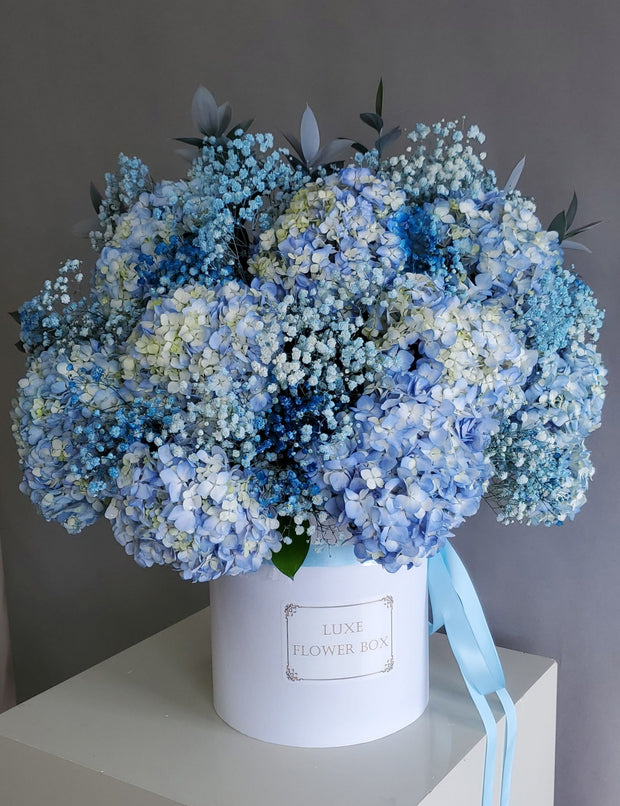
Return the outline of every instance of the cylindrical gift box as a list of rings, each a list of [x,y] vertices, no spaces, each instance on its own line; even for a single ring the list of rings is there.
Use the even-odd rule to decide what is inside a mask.
[[[214,709],[226,723],[248,736],[270,742],[301,747],[334,747],[370,741],[391,734],[419,718],[428,703],[428,640],[426,562],[416,568],[389,573],[375,563],[360,564],[353,559],[353,564],[302,567],[292,581],[267,562],[257,572],[222,578],[210,583]]]

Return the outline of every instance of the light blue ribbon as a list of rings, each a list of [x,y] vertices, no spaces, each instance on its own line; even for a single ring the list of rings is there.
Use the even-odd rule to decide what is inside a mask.
[[[508,806],[516,735],[516,714],[514,705],[505,687],[505,679],[499,658],[479,600],[467,571],[452,546],[447,542],[442,551],[428,560],[428,586],[433,615],[433,621],[430,627],[432,633],[444,625],[447,636],[471,697],[479,712],[486,731],[486,749],[483,782],[482,806],[492,806],[495,765],[497,750],[497,728],[494,716],[486,698],[491,693],[496,693],[505,713],[505,733],[500,806]]]
[[[341,567],[351,565],[359,565],[359,560],[355,557],[354,548],[353,544],[336,545],[322,544],[317,548],[313,545],[310,546],[306,559],[304,560],[303,567]]]
[[[447,636],[471,697],[479,712],[486,731],[486,746],[483,783],[482,806],[492,806],[497,742],[497,727],[494,715],[486,699],[489,694],[496,693],[506,715],[500,806],[508,806],[516,735],[516,714],[514,705],[506,689],[503,671],[482,607],[466,569],[452,546],[447,542],[442,551],[428,561],[428,585],[433,617],[430,633],[445,625]],[[304,567],[339,567],[358,564],[352,544],[331,546],[325,545],[318,550],[311,546]]]

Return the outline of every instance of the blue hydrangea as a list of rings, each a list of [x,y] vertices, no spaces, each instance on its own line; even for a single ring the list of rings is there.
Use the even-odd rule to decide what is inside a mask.
[[[600,423],[606,378],[595,344],[603,316],[589,287],[567,266],[557,235],[542,228],[531,200],[498,189],[476,146],[485,139],[476,127],[450,122],[416,128],[404,153],[382,162],[376,152],[349,162],[308,170],[265,134],[205,135],[185,179],[154,182],[141,160],[120,155],[118,174],[109,174],[93,242],[98,254],[90,288],[73,302],[70,285],[83,279],[80,265],[72,260],[19,312],[28,367],[13,408],[13,428],[24,473],[22,487],[44,515],[76,533],[105,512],[117,539],[140,565],[167,564],[193,582],[255,570],[295,534],[309,533],[317,544],[323,532],[354,545],[359,561],[373,560],[393,572],[433,556],[487,495],[501,520],[553,525],[573,517],[582,505],[593,468],[584,440]]]
[[[28,373],[20,382],[19,395],[12,412],[13,428],[24,473],[21,489],[26,492],[47,520],[57,520],[71,533],[78,532],[95,521],[104,510],[112,479],[108,476],[106,433],[115,418],[114,413],[124,406],[129,396],[120,383],[118,363],[95,341],[75,345],[69,353],[52,347],[42,352],[31,362]]]
[[[492,465],[484,453],[496,421],[473,407],[462,413],[446,396],[444,400],[433,385],[441,375],[441,371],[428,365],[425,372],[415,372],[401,379],[391,392],[360,398],[354,411],[355,423],[352,437],[327,456],[323,464],[322,480],[332,495],[325,507],[338,524],[346,524],[352,534],[357,557],[362,560],[373,559],[391,571],[417,564],[439,551],[464,518],[475,513],[492,472]]]
[[[135,443],[125,453],[115,492],[105,512],[112,525],[115,537],[140,565],[167,564],[180,571],[184,578],[195,582],[208,581],[224,574],[235,574],[257,570],[261,563],[280,547],[282,538],[277,529],[279,522],[262,509],[248,491],[248,474],[230,466],[224,452],[216,448],[209,454],[204,451],[187,454],[175,444],[165,444],[154,452],[142,443]]]
[[[259,277],[273,281],[287,289],[311,289],[324,280],[339,283],[354,283],[349,296],[358,297],[393,279],[404,262],[406,254],[402,241],[391,225],[392,216],[404,205],[405,195],[392,181],[378,179],[367,168],[355,164],[305,186],[294,196],[289,206],[269,230],[260,236],[260,249],[250,263],[248,270]]]
[[[585,501],[585,493],[594,470],[584,441],[600,424],[607,375],[594,345],[574,340],[557,352],[548,354],[541,359],[525,388],[526,401],[520,410],[502,422],[502,427],[491,443],[489,454],[495,468],[495,477],[490,488],[490,499],[501,521],[508,523],[518,520],[534,525],[553,525],[575,517]]]

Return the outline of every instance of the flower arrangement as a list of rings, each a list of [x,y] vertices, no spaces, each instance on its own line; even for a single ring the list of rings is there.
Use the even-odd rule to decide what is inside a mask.
[[[377,134],[371,148],[342,138],[321,147],[318,125],[310,107],[303,114],[300,137],[287,136],[290,148],[276,147],[271,134],[249,132],[251,120],[231,127],[231,106],[217,104],[205,88],[197,90],[191,111],[201,135],[182,139],[192,150],[188,176],[178,181],[155,181],[141,160],[121,155],[103,195],[91,189],[99,224],[90,237],[99,256],[86,294],[73,300],[69,288],[83,280],[81,265],[71,260],[18,315],[27,365],[13,410],[13,429],[24,473],[22,487],[45,517],[75,533],[105,515],[118,540],[142,567],[165,563],[193,582],[255,570],[267,559],[291,576],[303,562],[310,543],[351,543],[359,561],[373,560],[394,572],[436,554],[458,525],[488,498],[501,521],[551,525],[573,517],[582,504],[593,469],[584,440],[600,423],[606,374],[595,346],[602,315],[589,287],[564,262],[564,251],[586,227],[573,228],[577,199],[545,229],[535,215],[535,205],[516,189],[521,163],[502,190],[484,164],[482,132],[460,121],[414,127],[401,154],[384,156],[402,133],[398,126],[384,133],[382,83],[372,112],[360,116]]]

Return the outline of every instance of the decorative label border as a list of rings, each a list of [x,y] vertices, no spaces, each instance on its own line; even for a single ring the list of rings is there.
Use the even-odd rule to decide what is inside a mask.
[[[392,596],[388,594],[377,599],[352,604],[334,605],[318,605],[312,606],[289,603],[283,606],[286,625],[286,668],[285,673],[288,680],[292,682],[309,681],[318,682],[344,680],[373,676],[391,671],[394,666],[393,631],[393,609],[394,601]],[[390,657],[386,663],[384,668],[377,671],[341,677],[323,678],[301,678],[291,666],[290,661],[289,623],[299,609],[320,609],[324,610],[348,607],[355,607],[373,604],[383,602],[390,611]]]

